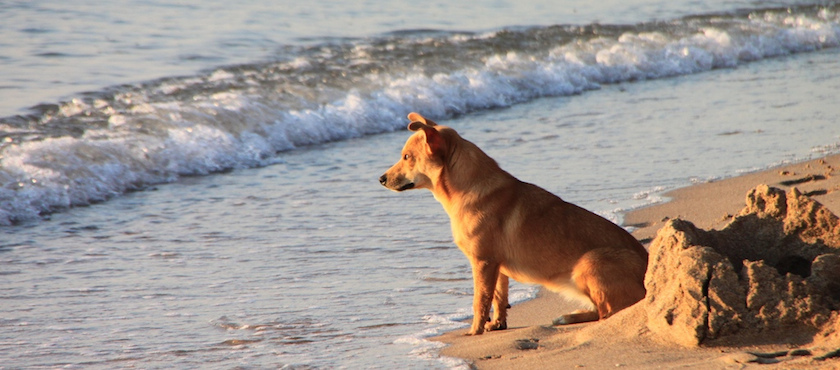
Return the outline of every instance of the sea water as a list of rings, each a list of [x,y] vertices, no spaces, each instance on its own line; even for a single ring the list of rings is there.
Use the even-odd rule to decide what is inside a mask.
[[[481,3],[471,8],[443,3],[356,6],[326,3],[290,5],[196,3],[179,7],[138,1],[131,8],[15,3],[0,11],[37,22],[2,31],[36,35],[30,40],[4,38],[3,94],[18,102],[3,107],[0,182],[0,222],[4,223],[0,254],[0,367],[276,368],[281,367],[411,368],[458,367],[463,362],[439,357],[430,336],[459,327],[470,317],[472,286],[469,265],[451,241],[447,217],[427,191],[391,193],[376,180],[399,156],[408,111],[417,111],[453,127],[493,156],[508,171],[619,223],[624,211],[660,201],[665,190],[836,152],[840,144],[836,93],[840,87],[840,25],[834,4],[755,8],[747,3],[640,2],[559,7],[551,2]],[[104,46],[95,39],[113,39],[104,52],[19,52],[27,47],[89,50]],[[514,284],[514,302],[533,297],[536,287]],[[49,60],[28,70],[25,61]]]

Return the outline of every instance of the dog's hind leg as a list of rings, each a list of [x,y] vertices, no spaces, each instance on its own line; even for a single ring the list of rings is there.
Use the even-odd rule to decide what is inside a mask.
[[[501,273],[500,273],[498,277],[494,294],[492,306],[493,310],[493,318],[485,326],[485,331],[499,330],[503,330],[507,329],[506,319],[507,315],[507,310],[509,307],[508,299],[509,277]]]
[[[599,320],[599,314],[594,303],[586,291],[580,287],[580,285],[577,280],[566,278],[560,278],[552,284],[545,286],[550,290],[559,293],[563,296],[571,301],[578,303],[580,306],[587,307],[586,309],[580,309],[568,314],[565,314],[553,320],[553,325],[566,325],[584,322],[595,321]]]
[[[635,252],[629,250],[613,249],[597,249],[584,254],[575,266],[572,275],[572,279],[580,291],[588,296],[594,304],[598,312],[589,312],[581,317],[570,317],[571,321],[577,318],[587,318],[593,321],[606,318],[644,298],[645,290],[643,283],[645,269],[646,265]]]

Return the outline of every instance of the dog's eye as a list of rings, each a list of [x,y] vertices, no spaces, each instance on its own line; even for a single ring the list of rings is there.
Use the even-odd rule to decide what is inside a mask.
[[[410,158],[410,154],[404,154],[403,157],[404,160],[409,160]]]

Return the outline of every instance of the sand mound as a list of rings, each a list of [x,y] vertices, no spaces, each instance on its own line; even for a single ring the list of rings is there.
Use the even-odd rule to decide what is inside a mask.
[[[774,341],[780,340],[779,334],[793,343],[827,341],[840,344],[840,225],[840,219],[821,205],[793,189],[787,194],[781,190],[761,185],[747,193],[745,209],[723,230],[700,230],[688,221],[672,219],[659,231],[650,248],[650,260],[645,282],[647,293],[645,300],[640,303],[647,315],[647,327],[656,337],[687,346],[722,342],[729,338],[753,338],[757,341],[772,336]]]

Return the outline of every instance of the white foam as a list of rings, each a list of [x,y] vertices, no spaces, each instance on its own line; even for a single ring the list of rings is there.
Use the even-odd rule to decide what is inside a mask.
[[[436,360],[440,362],[447,368],[454,369],[469,368],[467,363],[463,360],[449,357],[441,356],[439,351],[446,346],[443,342],[431,341],[426,338],[428,338],[440,335],[447,331],[455,330],[469,326],[461,320],[471,316],[470,310],[462,309],[458,313],[450,315],[428,315],[423,319],[432,326],[420,332],[398,338],[393,342],[396,344],[406,344],[412,347],[410,355],[428,360]]]
[[[359,76],[358,86],[336,94],[333,88],[316,87],[314,100],[301,103],[293,109],[245,88],[198,94],[193,100],[151,101],[143,92],[130,91],[114,95],[115,103],[126,105],[128,109],[116,109],[100,98],[92,105],[76,99],[62,105],[56,115],[83,119],[90,112],[106,115],[107,129],[89,129],[80,137],[43,138],[39,141],[7,143],[0,164],[0,225],[27,219],[61,208],[99,201],[137,187],[172,180],[182,175],[205,174],[231,168],[261,166],[272,162],[276,152],[319,143],[362,136],[402,128],[406,112],[419,111],[430,117],[447,117],[472,111],[509,106],[540,97],[577,94],[605,84],[697,73],[774,56],[839,46],[840,24],[835,13],[826,9],[812,16],[769,11],[741,19],[707,25],[690,34],[672,35],[666,30],[625,33],[616,38],[581,39],[538,52],[508,52],[487,57],[480,63],[463,63],[460,69],[430,73],[414,69]],[[218,70],[206,77],[163,82],[149,89],[149,94],[172,94],[194,88],[203,81],[217,88],[237,78],[233,72]],[[282,68],[313,70],[311,61],[299,56]],[[450,42],[467,42],[494,37],[485,33],[470,39],[459,35]],[[364,62],[369,62],[366,48],[356,48],[356,53],[366,52]],[[325,96],[338,96],[324,103],[319,100]],[[16,129],[1,127],[8,133]]]
[[[435,359],[442,363],[446,368],[455,369],[464,369],[469,368],[468,363],[460,359],[441,356],[439,352],[446,345],[440,342],[432,341],[426,339],[451,331],[468,327],[470,325],[465,321],[472,317],[472,310],[468,308],[460,308],[453,313],[447,314],[431,314],[424,316],[424,320],[429,326],[422,331],[396,339],[394,343],[411,345],[414,349],[411,351],[411,355],[426,359]],[[513,281],[510,288],[509,302],[513,305],[535,298],[539,289],[538,286],[520,284]]]

